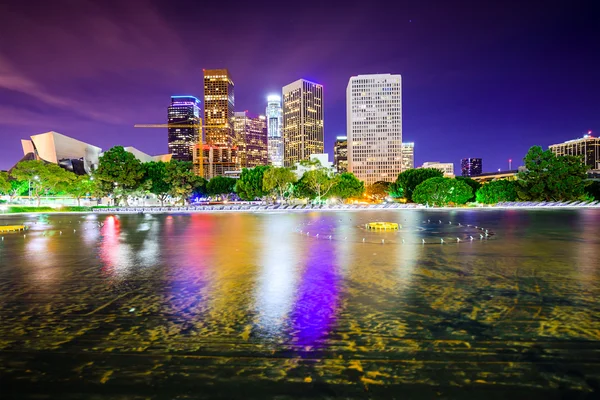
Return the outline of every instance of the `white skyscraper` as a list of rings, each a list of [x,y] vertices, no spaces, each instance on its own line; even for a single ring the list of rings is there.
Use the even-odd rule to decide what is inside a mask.
[[[347,129],[348,151],[348,170],[368,185],[378,181],[394,181],[402,170],[402,117],[401,76],[389,74],[356,75],[350,78],[347,88]]]
[[[283,163],[284,147],[282,134],[283,126],[283,121],[281,103],[281,97],[277,95],[270,95],[267,99],[266,118],[267,116],[268,144],[269,163],[276,167],[283,167]]]

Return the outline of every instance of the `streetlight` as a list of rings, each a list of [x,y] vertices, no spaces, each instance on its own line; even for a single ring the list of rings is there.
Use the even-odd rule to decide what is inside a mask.
[[[28,192],[28,197],[30,207],[31,205],[31,179],[29,179],[28,182],[28,187],[29,185]],[[35,181],[39,180],[39,176],[37,175],[36,174],[33,178]]]

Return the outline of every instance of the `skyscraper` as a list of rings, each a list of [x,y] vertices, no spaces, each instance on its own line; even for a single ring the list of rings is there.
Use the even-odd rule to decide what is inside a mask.
[[[414,169],[414,142],[403,142],[402,145],[402,170],[403,172],[409,169]]]
[[[353,173],[367,185],[380,181],[393,181],[403,169],[402,158],[402,117],[401,76],[389,74],[356,75],[350,78],[347,88],[347,117],[348,161],[349,171]]]
[[[183,127],[168,127],[168,149],[173,159],[181,161],[193,161],[193,146],[202,142],[201,133],[200,104],[200,100],[193,96],[171,96],[171,104],[168,108],[168,124],[181,124]]]
[[[272,95],[267,97],[267,104],[266,113],[268,132],[268,143],[269,163],[276,167],[283,167],[284,145],[282,134],[283,126],[283,118],[281,104],[281,97],[277,95]]]
[[[461,168],[462,176],[468,177],[480,175],[482,172],[482,158],[465,158],[461,160]]]
[[[214,70],[204,70],[204,100],[205,144],[196,156],[197,163],[201,161],[203,165],[201,169],[205,178],[209,179],[215,176],[222,175],[226,172],[240,168],[233,126],[234,108],[235,101],[234,94],[234,85],[227,69],[216,69]]]
[[[236,144],[238,151],[238,155],[240,162],[242,168],[251,168],[257,166],[268,164],[267,131],[266,117],[262,115],[258,116],[253,116],[249,115],[248,111],[234,112],[234,129],[236,137]]]
[[[303,79],[300,79],[283,87],[283,127],[284,149],[284,165],[289,167],[302,160],[308,160],[311,154],[319,154],[324,152],[324,131],[323,108],[323,86]]]
[[[336,169],[338,173],[342,173],[347,172],[348,167],[347,146],[347,136],[337,136],[334,145],[334,164]]]

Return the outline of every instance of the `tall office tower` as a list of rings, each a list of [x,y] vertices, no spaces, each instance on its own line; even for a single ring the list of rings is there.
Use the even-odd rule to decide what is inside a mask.
[[[289,167],[302,160],[308,160],[311,154],[320,154],[324,152],[323,89],[322,85],[300,79],[283,87],[283,127],[284,149],[284,166]]]
[[[181,124],[183,127],[168,127],[168,149],[173,159],[181,161],[193,161],[193,146],[202,142],[201,131],[200,106],[200,100],[193,96],[171,96],[171,104],[168,108],[168,124]]]
[[[240,162],[242,168],[251,168],[257,166],[268,164],[267,133],[267,125],[266,117],[262,115],[258,116],[253,116],[249,115],[248,111],[234,112],[234,130],[236,137],[236,143],[238,150],[238,155]]]
[[[394,181],[403,170],[402,157],[402,119],[401,76],[389,74],[356,75],[350,78],[347,88],[347,126],[348,148],[348,169],[359,179],[370,185],[378,181]]]
[[[475,176],[482,174],[482,158],[465,158],[461,160],[461,168],[462,176],[468,177]]]
[[[204,122],[206,127],[204,131],[205,145],[202,150],[202,169],[204,177],[208,179],[221,175],[228,171],[236,170],[240,168],[235,139],[235,135],[233,127],[234,107],[234,85],[227,69],[217,69],[213,70],[204,70]]]
[[[338,173],[342,173],[347,172],[348,168],[347,145],[347,136],[337,136],[334,145],[334,164],[336,169]]]
[[[402,171],[406,171],[406,170],[414,168],[414,142],[403,142],[402,145]]]
[[[580,156],[582,157],[582,163],[588,166],[590,170],[600,170],[600,138],[596,138],[592,136],[592,131],[587,131],[589,132],[580,139],[570,140],[562,143],[549,146],[549,150],[557,156],[563,156],[567,155]]]
[[[267,99],[267,104],[266,113],[268,132],[268,143],[269,163],[275,167],[282,167],[283,165],[284,146],[282,134],[283,126],[283,117],[281,105],[281,97],[277,95],[270,95]]]

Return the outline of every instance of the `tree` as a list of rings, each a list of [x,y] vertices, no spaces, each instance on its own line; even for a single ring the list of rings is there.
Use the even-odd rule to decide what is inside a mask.
[[[226,200],[231,193],[234,193],[235,186],[237,181],[234,178],[222,176],[216,176],[208,181],[207,186],[207,191],[209,195],[214,196],[221,196],[223,200]]]
[[[469,177],[458,176],[454,179],[461,181],[462,181],[470,186],[472,190],[473,196],[467,201],[470,202],[475,201],[476,199],[476,195],[477,191],[481,188],[482,184],[477,181]]]
[[[336,177],[336,181],[331,191],[331,195],[342,199],[346,199],[356,197],[360,197],[364,194],[365,190],[364,182],[360,181],[353,173],[345,172]]]
[[[600,181],[592,181],[587,185],[585,190],[589,197],[594,199],[595,200],[600,200]]]
[[[65,189],[66,193],[74,197],[77,201],[77,205],[80,206],[80,201],[82,197],[93,195],[96,193],[96,181],[91,177],[87,175],[83,175],[79,176],[71,173],[73,175]]]
[[[517,193],[516,189],[517,185],[516,181],[500,180],[496,180],[483,185],[481,187],[476,194],[476,200],[481,203],[488,204],[494,204],[499,202],[514,201],[517,199]]]
[[[439,206],[444,206],[450,203],[459,204],[465,204],[472,196],[472,190],[470,186],[462,181],[450,178],[442,177],[435,177],[426,180],[416,187],[413,193],[413,200],[418,203]]]
[[[269,193],[263,189],[263,184],[264,174],[271,166],[258,166],[250,169],[246,168],[243,169],[239,179],[235,186],[235,192],[242,200],[251,201],[265,196]]]
[[[94,177],[97,181],[98,186],[104,194],[114,194],[118,204],[122,199],[126,202],[130,194],[139,187],[143,180],[144,174],[144,170],[141,163],[132,153],[128,152],[121,146],[115,146],[107,151],[100,157],[98,169],[94,173]]]
[[[549,150],[544,151],[538,146],[533,146],[528,152],[524,159],[525,171],[519,172],[519,176],[517,191],[520,200],[537,201],[562,201],[581,200],[585,199],[586,173],[588,168],[578,156],[557,156]]]
[[[29,183],[28,181],[21,181],[14,179],[10,181],[10,189],[8,193],[10,197],[10,202],[13,202],[15,198],[19,196],[28,195]]]
[[[9,193],[11,189],[11,185],[9,179],[8,173],[0,171],[0,194],[9,194]]]
[[[366,195],[372,199],[378,201],[385,199],[390,193],[390,187],[392,183],[384,181],[378,181],[366,187]]]
[[[161,162],[149,162],[143,164],[144,174],[144,180],[148,186],[148,191],[156,196],[162,207],[172,191],[172,185],[166,181],[167,177],[167,163]]]
[[[293,189],[293,185],[297,180],[296,175],[290,169],[283,167],[276,167],[274,168],[270,168],[264,173],[263,180],[263,189],[269,193],[274,193],[279,199],[283,200],[286,194],[289,194]]]
[[[413,201],[413,193],[417,186],[423,182],[431,178],[438,177],[442,178],[443,174],[440,170],[433,168],[418,168],[416,169],[410,169],[403,172],[399,174],[396,183],[402,188],[404,196],[406,197],[407,201]]]
[[[24,181],[31,185],[31,194],[37,199],[37,207],[41,202],[41,197],[51,191],[55,190],[62,184],[66,184],[72,180],[74,175],[55,164],[34,160],[20,161],[11,171],[11,176],[20,181]]]
[[[395,198],[400,198],[404,197],[404,191],[401,185],[397,181],[389,184],[388,191],[390,197]]]
[[[338,182],[338,177],[334,176],[334,173],[324,168],[310,170],[305,172],[302,178],[305,183],[307,188],[313,193],[316,200],[319,201],[327,196],[330,191]]]
[[[174,160],[166,164],[166,174],[164,180],[170,187],[170,193],[172,197],[179,198],[183,205],[187,199],[189,199],[201,178],[194,174],[191,162],[186,162]]]

